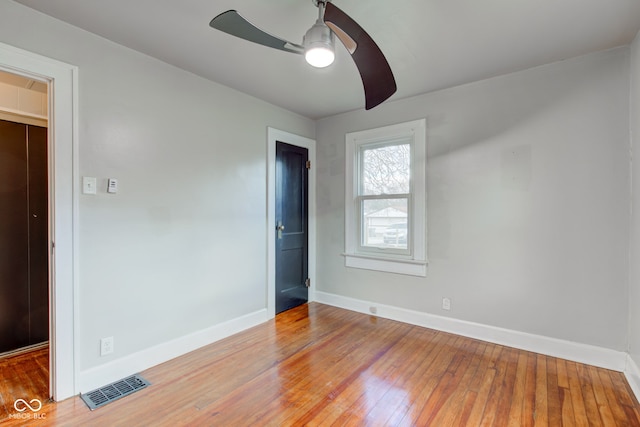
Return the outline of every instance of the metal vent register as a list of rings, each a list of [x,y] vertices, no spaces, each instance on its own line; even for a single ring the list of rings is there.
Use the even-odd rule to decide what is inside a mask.
[[[79,395],[86,404],[92,410],[96,409],[121,398],[129,395],[150,385],[152,385],[141,376],[136,374],[127,378],[120,380],[108,385],[90,392]]]

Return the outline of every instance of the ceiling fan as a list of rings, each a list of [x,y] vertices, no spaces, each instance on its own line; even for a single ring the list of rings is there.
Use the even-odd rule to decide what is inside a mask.
[[[378,46],[362,27],[329,0],[312,0],[313,4],[319,9],[318,19],[304,36],[302,44],[293,43],[272,35],[260,29],[248,21],[235,10],[229,10],[220,14],[210,21],[211,27],[237,37],[269,47],[293,53],[305,55],[307,62],[313,66],[321,68],[330,65],[335,57],[334,42],[336,35],[351,55],[360,74],[364,86],[366,111],[373,108],[388,99],[397,89],[395,80],[389,64]]]

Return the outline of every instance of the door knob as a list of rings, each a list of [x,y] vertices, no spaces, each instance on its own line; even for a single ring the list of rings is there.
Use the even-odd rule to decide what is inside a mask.
[[[282,232],[285,228],[281,221],[278,221],[278,226],[277,224],[276,228],[278,235],[278,239],[282,239]]]

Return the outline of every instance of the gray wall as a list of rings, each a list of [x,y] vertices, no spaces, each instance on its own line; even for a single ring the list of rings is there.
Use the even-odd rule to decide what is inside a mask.
[[[369,112],[357,111],[320,120],[317,124],[318,162],[318,291],[520,331],[623,351],[627,350],[629,160],[628,156],[629,48],[619,48],[383,105]],[[420,118],[427,117],[428,161],[427,165],[428,277],[421,278],[344,268],[344,133]],[[440,309],[442,296],[452,298],[451,312]]]
[[[631,205],[632,214],[630,226],[630,260],[629,279],[630,283],[629,302],[629,352],[636,365],[640,367],[640,264],[639,260],[640,252],[640,132],[640,32],[631,46],[631,76],[630,109],[631,149],[633,153],[632,206]]]
[[[266,308],[266,147],[267,125],[314,138],[315,122],[201,78],[48,17],[8,0],[0,0],[0,42],[79,66],[79,175],[98,177],[99,194],[79,196],[79,287],[78,352],[81,371],[253,312]],[[115,353],[107,357],[99,357],[99,338],[108,336],[115,337]],[[119,178],[119,194],[105,194],[107,177]]]

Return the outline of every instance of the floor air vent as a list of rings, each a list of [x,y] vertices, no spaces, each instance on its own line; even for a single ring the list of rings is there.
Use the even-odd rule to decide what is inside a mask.
[[[150,385],[150,383],[139,375],[136,374],[127,378],[120,380],[96,390],[86,393],[80,395],[81,399],[86,403],[88,407],[92,410],[96,409],[116,400],[129,395]]]

